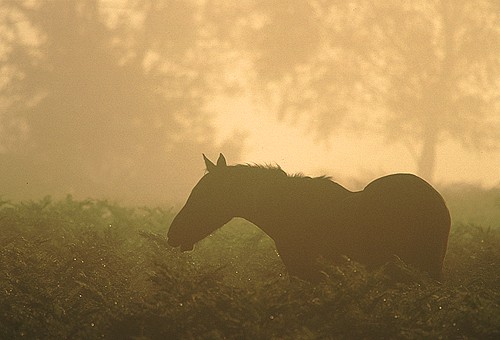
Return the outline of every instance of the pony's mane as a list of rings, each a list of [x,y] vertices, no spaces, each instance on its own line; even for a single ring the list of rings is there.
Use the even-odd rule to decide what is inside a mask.
[[[307,176],[302,173],[298,173],[290,174],[286,173],[278,164],[263,164],[247,163],[242,164],[238,164],[231,167],[238,169],[247,169],[249,170],[254,169],[262,172],[266,172],[272,175],[272,174],[286,177],[290,178],[303,179],[310,179],[323,180],[332,181],[331,177],[325,175],[314,177]]]
[[[247,170],[256,170],[260,172],[265,173],[283,176],[288,176],[288,175],[279,165],[275,164],[276,165],[267,164],[261,165],[263,164],[246,163],[244,164],[239,164],[232,166],[232,167],[236,169]]]

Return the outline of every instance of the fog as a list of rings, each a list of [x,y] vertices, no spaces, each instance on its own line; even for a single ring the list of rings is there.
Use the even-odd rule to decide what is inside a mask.
[[[202,152],[213,158],[223,151],[229,163],[276,163],[289,173],[300,172],[311,175],[331,175],[334,180],[356,190],[375,177],[394,172],[412,172],[439,186],[465,182],[487,187],[500,186],[500,7],[498,1],[437,0],[433,1],[271,1],[170,0],[4,1],[0,1],[0,195],[2,199],[37,199],[47,195],[102,199],[144,204],[174,204],[183,202],[204,171]]]

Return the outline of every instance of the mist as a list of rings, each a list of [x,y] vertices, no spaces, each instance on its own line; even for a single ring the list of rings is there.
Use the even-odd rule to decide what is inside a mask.
[[[0,10],[0,197],[14,200],[37,199],[46,195],[102,198],[133,203],[175,204],[183,201],[205,170],[201,153],[214,157],[222,151],[231,162],[279,163],[286,171],[316,175],[327,174],[354,189],[370,179],[392,172],[413,172],[433,183],[445,185],[463,181],[489,187],[499,186],[500,142],[500,34],[499,6],[497,1],[425,1],[421,2],[311,1],[161,1],[95,0],[91,1],[1,1]]]
[[[0,0],[0,339],[209,339],[397,339],[401,338],[500,339],[500,121],[500,0],[345,1],[331,0]]]

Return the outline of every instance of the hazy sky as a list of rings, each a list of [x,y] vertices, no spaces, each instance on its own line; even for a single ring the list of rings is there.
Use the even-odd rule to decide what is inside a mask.
[[[279,164],[285,171],[313,176],[328,175],[351,190],[361,189],[371,180],[395,171],[417,173],[439,186],[462,181],[486,187],[500,186],[500,131],[499,97],[500,29],[495,1],[364,2],[262,1],[249,0],[240,2],[149,0],[142,1],[110,0],[80,2],[0,2],[0,129],[0,195],[11,198],[36,198],[49,194],[115,198],[146,203],[183,200],[204,172],[203,153],[215,160],[220,152],[225,153],[229,163]],[[463,143],[479,147],[464,150]]]
[[[315,141],[312,135],[307,133],[304,127],[280,121],[260,106],[247,97],[233,98],[226,97],[214,100],[214,111],[219,113],[215,120],[220,140],[228,138],[236,131],[246,135],[245,145],[242,155],[242,162],[259,163],[276,163],[289,173],[302,172],[307,175],[317,176],[325,174],[340,182],[344,181],[353,189],[361,189],[362,183],[357,184],[356,179],[363,182],[388,173],[399,172],[416,172],[416,162],[404,147],[398,144],[389,145],[382,134],[366,133],[362,136],[352,134],[340,134],[332,138],[327,143]],[[487,187],[500,186],[500,150],[487,151],[479,150],[467,150],[455,143],[449,141],[441,144],[438,149],[436,175],[434,181],[439,184],[449,184],[457,182],[473,183]]]

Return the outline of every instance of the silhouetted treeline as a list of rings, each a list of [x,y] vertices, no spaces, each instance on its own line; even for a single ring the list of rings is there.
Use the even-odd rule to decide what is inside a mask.
[[[500,138],[500,103],[498,99],[500,66],[499,2],[492,0],[447,0],[411,2],[395,0],[378,2],[372,1],[242,1],[239,6],[220,0],[213,0],[208,10],[219,22],[220,34],[247,53],[252,61],[261,95],[275,113],[287,121],[302,124],[321,141],[346,130],[361,136],[365,131],[376,131],[384,134],[388,143],[398,143],[405,146],[414,159],[416,172],[424,178],[431,180],[436,170],[438,148],[444,140],[453,140],[472,151],[498,149]],[[228,34],[224,27],[237,27]]]
[[[500,140],[499,82],[500,50],[498,2],[493,0],[449,0],[410,2],[322,1],[200,1],[154,0],[22,1],[0,2],[0,183],[2,195],[23,198],[70,192],[80,196],[109,196],[143,201],[182,197],[203,170],[198,166],[200,153],[215,154],[222,151],[236,159],[244,142],[239,137],[217,144],[210,106],[213,97],[247,94],[269,107],[269,113],[303,126],[323,142],[339,131],[360,134],[373,130],[384,133],[389,143],[402,143],[414,157],[416,173],[430,180],[435,172],[438,149],[442,141],[452,139],[473,150],[495,150]]]
[[[199,160],[201,150],[214,150],[214,130],[204,106],[211,87],[206,83],[211,61],[201,58],[205,50],[200,45],[200,31],[195,18],[196,12],[189,3],[152,1],[121,3],[126,13],[105,7],[114,3],[94,0],[81,2],[73,1],[3,2],[0,9],[6,19],[1,26],[7,49],[3,54],[4,86],[0,88],[1,111],[0,122],[2,135],[0,140],[1,194],[11,197],[40,196],[51,193],[74,193],[78,196],[95,196],[110,195],[115,198],[137,199],[141,201],[156,199],[176,199],[191,176],[198,176],[202,169],[193,165],[193,159]],[[234,153],[238,152],[238,140],[224,146]]]

